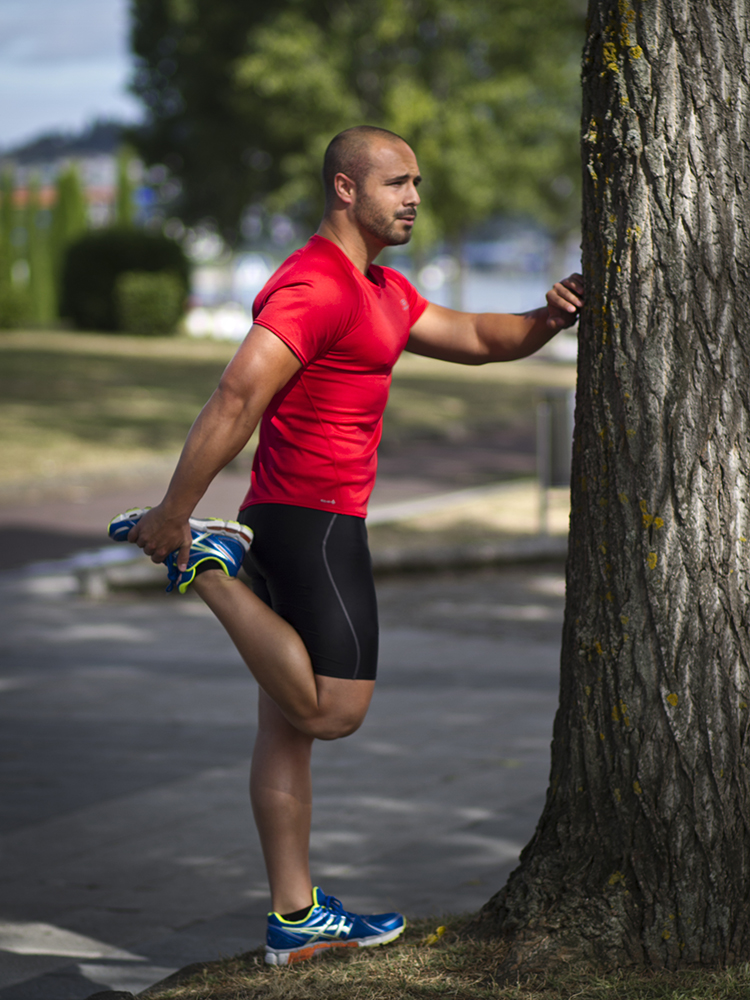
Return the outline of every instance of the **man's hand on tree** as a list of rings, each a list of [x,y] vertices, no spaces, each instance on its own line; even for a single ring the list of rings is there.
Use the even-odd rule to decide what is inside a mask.
[[[571,326],[578,320],[578,313],[583,305],[584,288],[582,275],[576,273],[559,282],[546,294],[548,313],[546,325],[557,331]]]
[[[192,537],[190,527],[186,518],[170,515],[161,504],[146,512],[128,534],[128,541],[137,544],[156,563],[163,563],[169,554],[179,549],[177,564],[180,570],[184,570],[187,566]]]

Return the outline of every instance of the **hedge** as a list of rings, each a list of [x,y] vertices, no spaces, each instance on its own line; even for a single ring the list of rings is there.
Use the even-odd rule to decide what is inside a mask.
[[[174,333],[184,310],[185,292],[182,282],[175,274],[168,272],[154,272],[132,271],[118,275],[115,286],[115,301],[119,328],[128,333],[139,335],[166,335]]]
[[[118,332],[122,330],[118,309],[116,291],[118,278],[128,272],[171,273],[181,285],[183,299],[189,288],[189,263],[179,244],[163,235],[129,227],[113,227],[88,232],[71,244],[66,253],[62,271],[61,314],[81,329]]]

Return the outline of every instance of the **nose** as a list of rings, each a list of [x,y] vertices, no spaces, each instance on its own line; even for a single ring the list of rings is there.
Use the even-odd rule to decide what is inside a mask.
[[[415,206],[419,205],[421,203],[421,199],[416,186],[412,183],[410,186],[410,190],[407,193],[407,204]]]

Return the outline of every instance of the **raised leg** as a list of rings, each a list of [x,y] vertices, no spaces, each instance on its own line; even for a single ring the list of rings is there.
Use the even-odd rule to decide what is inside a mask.
[[[266,605],[239,580],[227,578],[221,570],[210,570],[198,576],[193,586],[224,626],[254,677],[291,725],[305,735],[323,739],[336,739],[350,734],[360,726],[367,712],[374,688],[374,681],[325,677],[314,674],[307,650],[297,632],[285,621]]]

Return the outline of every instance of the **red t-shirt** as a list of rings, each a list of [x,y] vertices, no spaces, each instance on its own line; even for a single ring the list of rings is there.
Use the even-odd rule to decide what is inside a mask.
[[[410,330],[428,304],[397,270],[372,264],[366,278],[333,242],[316,235],[282,264],[257,296],[253,308],[254,320],[280,338],[300,360],[302,367],[269,404],[261,421],[260,440],[253,464],[250,490],[241,507],[262,503],[282,503],[364,517],[375,476],[383,413],[389,393],[392,368],[407,342]]]

